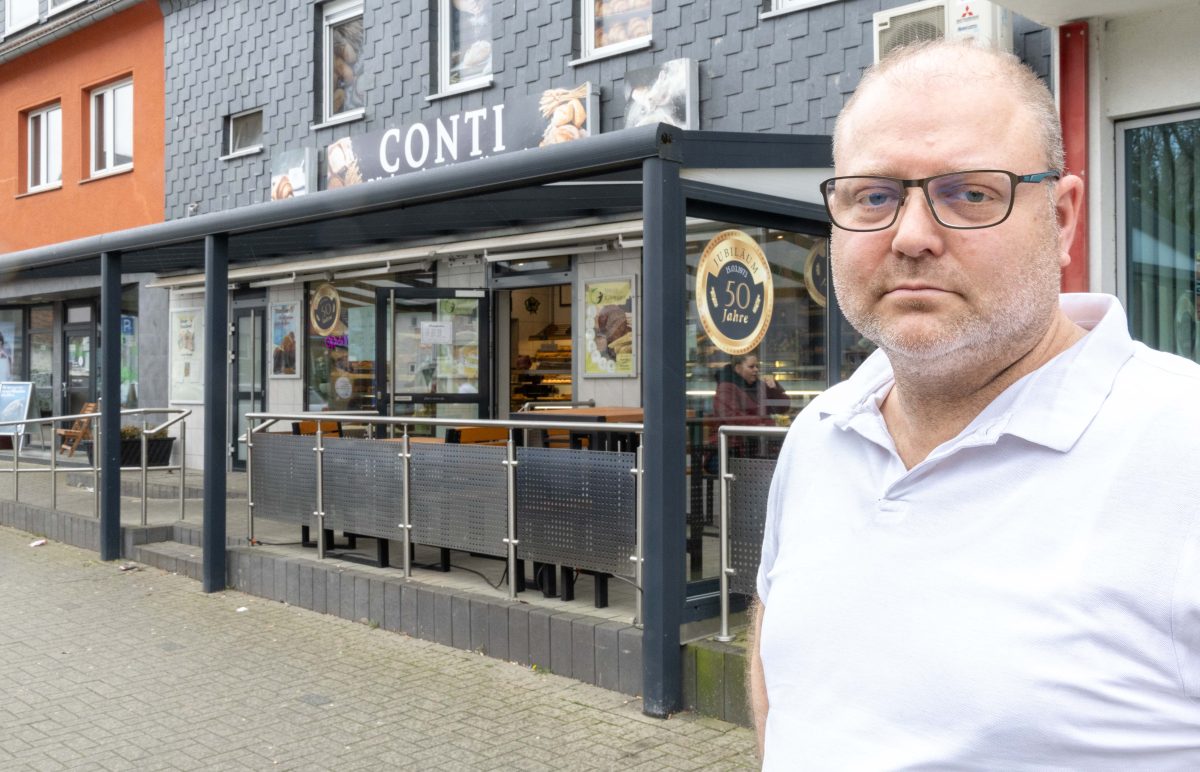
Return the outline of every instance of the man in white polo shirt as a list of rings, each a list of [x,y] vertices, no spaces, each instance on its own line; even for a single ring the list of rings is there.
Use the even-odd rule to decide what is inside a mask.
[[[780,455],[767,515],[749,686],[768,769],[1173,769],[1200,770],[1200,366],[1131,341],[1121,306],[1111,296],[1057,294],[1081,203],[1082,180],[1063,174],[1061,135],[1052,96],[1014,57],[948,43],[903,52],[868,74],[837,121],[834,177],[821,186],[834,226],[830,256],[838,301],[852,325],[881,348],[850,379],[826,392],[797,418]]]

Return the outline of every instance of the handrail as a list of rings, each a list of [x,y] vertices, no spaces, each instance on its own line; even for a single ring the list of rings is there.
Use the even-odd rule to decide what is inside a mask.
[[[153,427],[142,425],[140,433],[141,449],[141,464],[135,467],[121,467],[121,471],[141,470],[141,524],[146,525],[148,521],[147,500],[147,441],[151,435],[179,424],[180,464],[154,467],[163,471],[179,471],[179,515],[181,520],[185,519],[186,453],[186,418],[193,413],[189,408],[129,408],[120,410],[120,416],[141,416],[157,414],[176,415],[160,425]],[[95,483],[94,516],[99,517],[100,484],[99,475],[101,470],[99,446],[100,428],[98,423],[103,416],[103,409],[92,413],[39,417],[31,417],[0,422],[0,427],[17,426],[25,434],[25,427],[31,425],[51,424],[52,429],[57,423],[84,419],[90,422],[94,448],[90,469]],[[62,472],[57,465],[59,450],[56,443],[51,446],[50,468],[20,469],[20,442],[13,441],[13,464],[11,469],[0,469],[0,474],[13,473],[13,499],[20,502],[20,474],[49,474],[51,478],[50,508],[57,509],[57,476]],[[67,471],[85,469],[90,467],[70,467]]]
[[[729,631],[730,599],[729,579],[735,570],[730,566],[729,545],[729,483],[736,479],[734,475],[728,471],[728,439],[729,435],[768,437],[784,437],[789,430],[785,427],[773,427],[725,425],[718,428],[718,449],[720,492],[719,549],[720,561],[719,577],[720,611],[720,632],[716,637],[717,641],[727,642],[734,639]]]
[[[540,409],[552,410],[557,409],[567,409],[575,407],[596,407],[595,399],[589,399],[580,401],[563,401],[559,400],[549,401],[526,401],[516,412],[520,413],[529,412],[534,412]]]
[[[514,430],[564,429],[577,432],[603,432],[644,434],[644,424],[540,420],[432,418],[404,416],[352,416],[360,423],[400,427],[402,443],[398,455],[404,460],[403,469],[405,488],[399,538],[403,539],[404,575],[411,576],[410,551],[411,541],[407,482],[413,449],[409,429],[416,426],[479,427],[494,427],[508,429],[507,451],[504,463],[507,469],[508,489],[507,503],[508,517],[506,544],[509,573],[509,598],[515,598],[517,549],[515,492],[517,460],[515,454]],[[324,434],[321,428],[322,422],[350,422],[351,414],[323,412],[285,413],[245,413],[249,430],[237,440],[247,444],[247,518],[249,542],[254,544],[254,498],[253,471],[255,438],[269,426],[282,421],[317,420],[314,436],[316,463],[316,508],[312,514],[316,519],[318,560],[324,557],[325,547],[323,472]],[[639,444],[633,469],[628,470],[634,475],[638,491],[635,507],[635,529],[636,551],[630,558],[635,564],[636,609],[635,624],[641,624],[644,503],[641,489],[644,472],[642,450]]]

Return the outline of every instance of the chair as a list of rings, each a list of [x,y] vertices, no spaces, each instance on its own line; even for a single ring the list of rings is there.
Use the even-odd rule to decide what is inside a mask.
[[[74,420],[70,428],[58,428],[55,432],[58,437],[62,438],[58,453],[66,452],[69,458],[73,455],[78,445],[83,439],[90,438],[90,430],[91,418],[80,417]],[[82,407],[79,414],[93,414],[97,412],[98,402],[87,402]]]
[[[318,422],[315,420],[303,420],[292,422],[292,435],[316,435]],[[321,420],[320,423],[320,429],[323,436],[329,436],[340,437],[342,429],[341,422]]]
[[[507,445],[508,429],[501,427],[452,427],[446,431],[446,442],[451,443],[496,445]]]

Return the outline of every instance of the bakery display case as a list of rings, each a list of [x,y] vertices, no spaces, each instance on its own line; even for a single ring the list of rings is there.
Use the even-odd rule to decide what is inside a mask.
[[[556,401],[571,402],[573,395],[573,349],[570,326],[551,324],[537,334],[524,341],[517,341],[517,352],[513,360],[510,376],[511,410],[518,411],[527,401],[550,402]]]

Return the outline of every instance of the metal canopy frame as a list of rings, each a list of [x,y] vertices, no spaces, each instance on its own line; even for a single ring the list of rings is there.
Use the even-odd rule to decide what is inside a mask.
[[[282,261],[316,252],[427,244],[433,241],[499,233],[526,233],[573,222],[643,217],[643,335],[656,342],[656,365],[643,379],[645,465],[643,711],[663,717],[682,708],[682,665],[680,633],[685,601],[685,498],[675,488],[685,477],[686,418],[679,395],[685,390],[685,243],[687,214],[737,221],[757,220],[812,231],[815,223],[827,222],[823,209],[812,203],[680,178],[682,169],[812,169],[832,166],[829,137],[686,131],[662,124],[594,136],[584,140],[459,164],[284,201],[265,203],[0,255],[0,276],[12,279],[102,274],[102,338],[119,339],[120,273],[172,274],[204,270],[207,318],[225,319],[230,265]],[[209,378],[205,386],[204,591],[215,592],[225,588],[226,388],[221,379]],[[102,437],[103,489],[101,516],[101,559],[119,558],[119,465],[107,462],[117,454],[117,411],[105,411]],[[214,333],[205,337],[205,359],[210,373],[223,372],[228,337]],[[104,378],[102,404],[119,405],[119,378]],[[115,348],[105,347],[106,372],[116,372]]]

